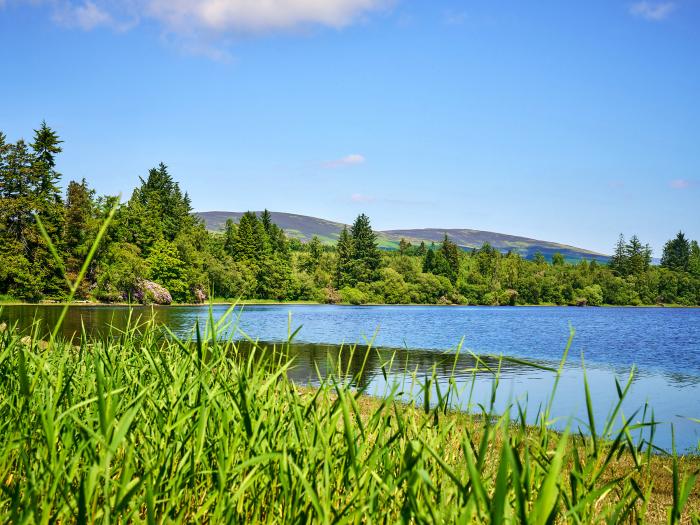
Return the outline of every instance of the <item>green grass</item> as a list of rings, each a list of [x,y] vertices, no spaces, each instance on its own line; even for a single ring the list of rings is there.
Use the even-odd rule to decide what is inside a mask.
[[[654,425],[648,411],[624,418],[618,406],[607,421],[594,421],[592,415],[581,436],[552,432],[550,405],[543,408],[536,426],[527,426],[525,408],[516,406],[514,422],[494,411],[493,403],[464,414],[450,410],[467,392],[458,391],[454,382],[440,389],[435,377],[407,376],[410,392],[393,383],[380,399],[368,399],[343,370],[321,379],[319,388],[301,388],[285,375],[291,364],[285,357],[285,346],[242,351],[239,344],[220,335],[234,328],[233,308],[225,318],[194,329],[184,340],[152,324],[138,325],[99,340],[41,339],[38,326],[28,338],[9,327],[0,333],[0,488],[0,521],[23,523],[226,522],[303,523],[309,522],[504,523],[606,522],[699,520],[698,496],[693,489],[699,463],[693,458],[654,455],[650,444],[636,435]],[[628,383],[617,385],[621,405],[633,377]],[[499,374],[492,368],[495,400]],[[360,352],[351,359],[363,361],[370,355]],[[390,360],[382,368],[389,377]],[[580,394],[591,403],[588,390]]]
[[[4,294],[0,294],[0,304],[16,303],[20,302],[19,300],[9,295]]]

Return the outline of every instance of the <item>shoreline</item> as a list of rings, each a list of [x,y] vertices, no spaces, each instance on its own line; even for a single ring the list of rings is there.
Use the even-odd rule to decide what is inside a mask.
[[[69,303],[58,301],[44,301],[36,302],[14,301],[0,302],[0,308],[7,306],[65,306],[104,307],[132,307],[136,308],[151,307],[165,308],[172,307],[176,308],[183,307],[230,306],[234,305],[241,306],[307,306],[376,307],[380,306],[391,307],[401,306],[406,307],[459,307],[482,308],[531,308],[535,307],[544,308],[556,307],[561,308],[630,308],[650,309],[654,308],[689,309],[700,309],[699,305],[663,304],[623,305],[606,304],[598,306],[583,306],[563,304],[528,304],[506,305],[458,304],[410,303],[366,303],[362,304],[342,303],[327,303],[312,301],[283,301],[249,300],[240,301],[230,300],[215,301],[200,303],[173,303],[169,305],[146,304],[122,302],[113,302],[73,301]]]

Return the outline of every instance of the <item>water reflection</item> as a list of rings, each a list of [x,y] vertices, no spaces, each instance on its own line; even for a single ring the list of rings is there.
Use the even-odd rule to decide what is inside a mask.
[[[570,322],[578,330],[552,407],[562,426],[571,418],[585,420],[586,414],[581,356],[585,355],[587,372],[597,420],[603,421],[617,401],[615,380],[625,383],[633,366],[638,365],[623,411],[629,415],[648,401],[664,425],[657,433],[657,444],[668,449],[671,444],[670,423],[674,424],[678,447],[682,450],[697,448],[700,426],[683,416],[700,418],[700,310],[677,309],[468,308],[400,307],[257,306],[235,312],[240,316],[224,336],[242,340],[245,333],[278,347],[296,327],[302,326],[287,354],[295,360],[290,376],[301,384],[317,384],[320,377],[343,370],[345,379],[357,377],[357,385],[373,395],[381,395],[396,384],[406,391],[413,381],[434,373],[442,390],[450,380],[465,394],[457,400],[463,410],[489,401],[494,375],[488,369],[500,369],[497,408],[504,410],[513,400],[525,403],[532,414],[547,403],[553,389],[554,372],[513,361],[481,356],[477,372],[475,358],[467,353],[467,348],[482,356],[503,354],[555,369],[569,335]],[[197,320],[205,325],[210,312],[207,307],[116,307],[72,306],[60,332],[69,339],[84,330],[91,335],[104,337],[124,329],[130,321],[166,324],[170,331],[186,338]],[[40,318],[43,332],[48,332],[60,315],[62,306],[7,306],[0,311],[0,320],[18,323],[21,330],[28,330]],[[349,343],[364,342],[376,334],[377,349],[358,346],[351,360]],[[218,320],[228,307],[214,306],[210,314]],[[464,336],[463,352],[455,356],[456,345]]]

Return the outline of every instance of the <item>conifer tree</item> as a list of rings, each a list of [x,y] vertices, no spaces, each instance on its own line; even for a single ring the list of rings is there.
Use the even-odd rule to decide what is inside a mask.
[[[432,248],[427,250],[423,262],[422,271],[425,273],[432,273],[435,267],[435,253]]]
[[[456,283],[459,274],[460,262],[460,251],[456,244],[450,240],[446,233],[439,251],[440,258],[444,259],[446,266],[440,273],[449,279],[453,284]]]
[[[369,217],[364,214],[360,214],[356,219],[351,228],[350,232],[352,243],[353,279],[358,282],[371,282],[377,279],[377,271],[381,262],[381,257],[376,240],[376,235],[371,227]]]
[[[689,262],[690,250],[690,244],[683,232],[679,232],[676,237],[665,244],[661,262],[661,266],[672,270],[681,271],[687,271]]]
[[[693,240],[690,245],[690,249],[688,267],[689,272],[696,277],[700,277],[700,248],[697,241]]]
[[[612,271],[619,275],[627,275],[627,250],[624,235],[621,233],[616,244],[615,250],[610,260],[609,265]]]
[[[314,235],[307,245],[307,253],[303,263],[303,269],[309,273],[313,273],[319,266],[322,255],[322,248],[320,240],[317,236]]]
[[[345,286],[354,284],[353,271],[353,242],[346,226],[344,227],[340,234],[336,249],[337,258],[335,276],[335,286],[339,289]]]
[[[69,255],[74,257],[84,254],[79,249],[83,246],[89,232],[89,224],[93,214],[94,208],[94,190],[90,190],[84,177],[81,182],[70,181],[67,188],[65,210],[65,219],[63,237],[63,243]]]

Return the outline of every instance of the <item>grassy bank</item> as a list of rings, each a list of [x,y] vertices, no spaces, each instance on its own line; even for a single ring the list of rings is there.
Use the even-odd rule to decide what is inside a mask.
[[[285,374],[290,364],[281,348],[241,352],[236,343],[218,340],[231,317],[194,329],[191,340],[181,340],[150,325],[131,328],[107,340],[40,341],[8,328],[0,333],[0,376],[4,385],[0,401],[0,516],[4,522],[281,522],[498,523],[613,522],[699,522],[700,502],[694,479],[700,463],[695,456],[658,455],[638,433],[654,424],[643,412],[626,419],[616,409],[608,421],[589,420],[588,428],[597,438],[556,433],[549,428],[553,416],[545,406],[536,426],[527,426],[523,407],[513,422],[487,406],[471,414],[451,411],[459,393],[453,385],[440,389],[433,378],[408,377],[414,386],[410,393],[389,387],[382,399],[367,398],[342,369],[313,389],[292,383]],[[494,370],[494,394],[498,388],[498,373]],[[621,400],[628,385],[618,385]]]

